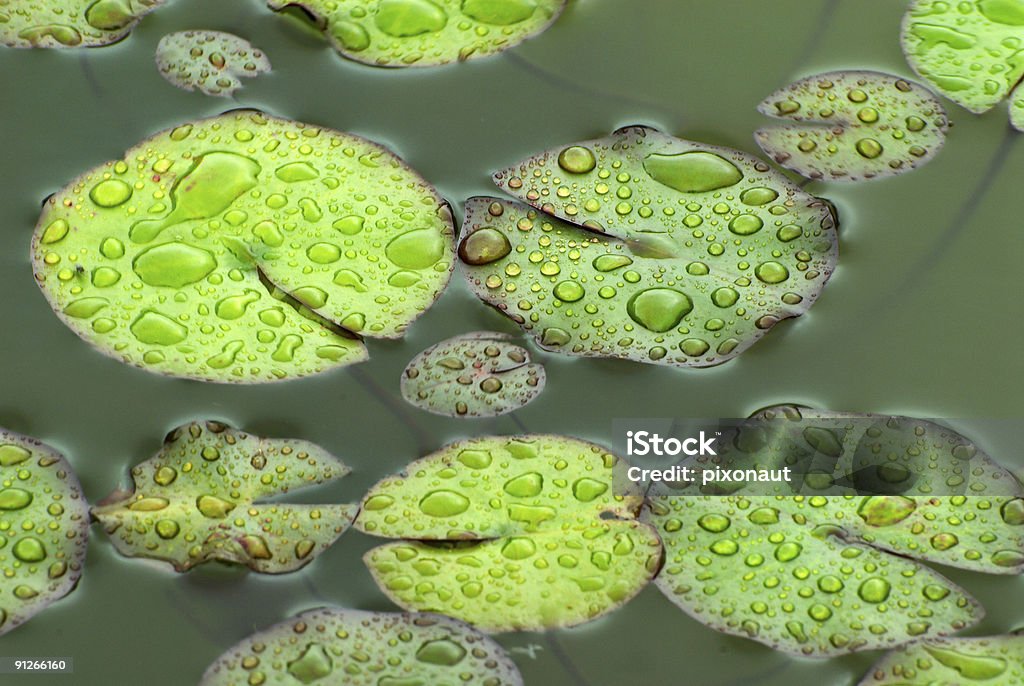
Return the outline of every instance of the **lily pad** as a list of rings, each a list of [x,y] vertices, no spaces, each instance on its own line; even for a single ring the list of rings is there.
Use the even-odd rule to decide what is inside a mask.
[[[1024,3],[1020,0],[980,0],[956,3],[936,0],[912,0],[903,21],[902,32],[903,50],[912,68],[944,95],[974,113],[984,113],[1012,94],[1018,102],[1022,96],[1019,87],[1024,77],[1024,59],[1020,50],[1024,42]],[[1024,131],[1020,117],[1014,117],[1014,125]],[[1018,109],[1015,105],[1010,108],[1013,115]]]
[[[78,480],[64,456],[35,439],[0,429],[0,571],[0,636],[12,630],[74,590],[81,575],[85,559],[89,528],[88,508]]]
[[[402,396],[410,403],[433,414],[457,417],[493,417],[514,411],[534,400],[544,390],[546,375],[542,365],[530,362],[529,350],[510,343],[511,336],[499,333],[478,332],[455,337],[442,342],[417,355],[404,370],[401,385]]]
[[[856,181],[905,173],[928,163],[943,146],[949,123],[942,105],[928,89],[897,76],[871,71],[836,71],[807,77],[768,96],[757,108],[766,115],[799,123],[759,129],[755,136],[758,146],[779,164],[810,179],[837,181]]]
[[[705,228],[694,228],[689,239],[668,232],[644,234],[627,233],[625,239],[573,225],[516,202],[484,197],[468,199],[459,254],[472,291],[528,331],[542,348],[582,356],[613,357],[666,365],[704,367],[726,362],[750,347],[782,319],[800,315],[812,305],[835,267],[837,252],[834,224],[826,209],[818,208],[814,222],[801,225],[792,223],[794,210],[780,205],[782,213],[764,229],[762,236],[742,237],[727,232],[728,218],[710,220]],[[743,227],[762,221],[753,213],[735,215],[731,223]]]
[[[522,686],[521,674],[507,653],[496,642],[461,622],[445,617],[430,614],[369,612],[342,608],[322,608],[301,613],[289,620],[259,631],[232,647],[209,667],[199,686],[236,686],[328,683],[352,686],[406,686],[472,683],[482,686]]]
[[[67,48],[101,46],[116,42],[127,36],[142,17],[163,4],[167,0],[1,0],[0,5],[0,44],[17,48]]]
[[[207,95],[229,97],[242,86],[241,78],[251,78],[270,71],[272,66],[265,54],[240,37],[224,32],[203,30],[178,32],[164,36],[157,46],[156,61],[160,73],[166,80],[179,88],[189,91],[199,90]]]
[[[819,657],[890,646],[960,630],[979,621],[983,610],[962,589],[913,559],[991,573],[1019,573],[1024,567],[1024,501],[1019,482],[959,434],[924,420],[821,412],[779,405],[760,412],[738,432],[722,437],[722,468],[735,466],[729,446],[748,456],[743,466],[758,469],[790,465],[806,476],[798,494],[785,494],[786,485],[766,496],[764,484],[731,484],[724,495],[696,495],[692,486],[671,491],[658,485],[642,518],[658,527],[668,559],[655,583],[677,606],[714,629],[754,639],[786,652]],[[898,494],[866,495],[856,476],[881,463],[887,474],[911,472],[910,486]],[[970,470],[972,477],[966,491],[979,495],[939,495],[932,469],[954,486]],[[809,465],[834,465],[834,474],[845,474],[844,485],[823,470],[817,473]],[[925,473],[915,472],[919,465],[929,465]],[[711,466],[694,460],[692,467]]]
[[[298,6],[314,20],[335,48],[347,58],[370,65],[385,67],[426,67],[487,56],[509,49],[547,29],[565,9],[566,0],[369,0],[268,0],[269,7],[277,12]]]
[[[290,572],[302,568],[330,546],[349,527],[358,510],[351,504],[312,505],[265,502],[269,498],[342,478],[350,469],[318,446],[301,440],[260,438],[235,430],[219,422],[190,423],[171,431],[158,455],[132,468],[133,490],[117,490],[91,510],[119,551],[128,557],[144,557],[170,562],[179,573],[211,560],[245,565],[254,571],[273,574]]]
[[[1009,685],[1024,683],[1024,635],[1018,632],[1009,635],[975,638],[953,638],[932,640],[908,646],[892,652],[883,657],[860,682],[857,686],[925,686],[943,684],[966,686],[973,684]]]
[[[454,235],[449,205],[396,155],[362,138],[246,110],[183,125],[150,138],[115,160],[85,173],[47,201],[31,246],[36,279],[54,310],[72,330],[103,353],[152,372],[216,382],[257,383],[305,376],[366,359],[366,350],[357,336],[396,338],[440,295],[452,272]]]
[[[620,460],[599,446],[570,438],[546,434],[511,437],[484,437],[456,443],[414,463],[397,476],[382,480],[367,493],[356,527],[382,537],[413,539],[380,546],[363,557],[378,585],[394,602],[406,609],[434,611],[453,616],[488,631],[536,630],[575,625],[594,619],[626,603],[647,584],[660,566],[662,550],[654,529],[635,520],[642,501],[640,494],[613,495],[612,480]]]

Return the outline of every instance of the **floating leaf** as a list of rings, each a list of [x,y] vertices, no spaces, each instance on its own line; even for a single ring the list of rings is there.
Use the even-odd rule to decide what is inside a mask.
[[[791,125],[759,129],[755,136],[759,146],[779,164],[808,178],[836,181],[856,181],[905,173],[929,162],[943,146],[949,124],[941,104],[929,90],[899,77],[872,71],[836,71],[808,77],[771,94],[757,107],[762,114],[813,126]]]
[[[443,612],[490,631],[535,630],[580,624],[604,614],[627,602],[646,585],[661,563],[661,546],[651,527],[634,520],[642,500],[638,494],[619,496],[612,493],[612,478],[618,459],[599,446],[566,437],[543,435],[488,437],[456,443],[411,464],[403,474],[383,480],[369,491],[355,526],[366,532],[383,537],[416,539],[384,545],[368,552],[364,559],[381,589],[402,608]]]
[[[88,509],[78,480],[67,461],[60,453],[34,439],[0,429],[0,570],[0,636],[12,630],[74,590],[82,573],[89,530]]]
[[[932,640],[901,648],[883,657],[860,682],[857,686],[912,686],[947,685],[966,686],[970,684],[1011,685],[1024,683],[1024,635],[1015,633],[1010,635],[976,638],[953,638]]]
[[[255,633],[231,648],[208,668],[199,686],[250,686],[254,684],[345,684],[349,686],[417,686],[470,683],[482,686],[522,686],[522,678],[513,661],[497,643],[463,623],[447,617],[426,614],[369,612],[338,608],[323,608],[304,612],[291,619]]]
[[[1020,0],[982,0],[955,3],[936,0],[912,0],[903,21],[902,42],[904,52],[912,68],[944,95],[974,113],[985,112],[1013,93],[1017,103],[1024,96],[1018,87],[1024,77],[1024,63],[1020,51],[1024,38],[1024,3]],[[1015,116],[1013,125],[1024,131],[1023,122]],[[1018,105],[1012,104],[1011,115],[1019,113]]]
[[[346,476],[348,468],[324,450],[303,440],[258,438],[216,422],[186,424],[170,433],[158,455],[132,468],[133,491],[116,491],[91,511],[123,555],[168,561],[179,573],[211,560],[242,564],[260,573],[283,573],[298,570],[330,546],[349,527],[358,509],[352,505],[310,505],[266,503],[262,500]]]
[[[229,97],[242,86],[241,77],[251,78],[271,70],[271,63],[264,53],[254,47],[247,41],[230,33],[203,30],[172,33],[163,37],[157,46],[156,62],[161,75],[172,84],[187,91],[199,90],[207,95]]]
[[[369,0],[268,0],[269,7],[277,12],[297,6],[314,20],[337,50],[346,57],[369,65],[388,67],[426,67],[491,55],[513,47],[547,29],[558,17],[566,5],[566,0]]]
[[[0,4],[0,44],[18,48],[64,48],[102,46],[118,41],[129,34],[141,17],[163,4],[167,0],[3,0]]]
[[[529,403],[541,393],[547,383],[543,366],[530,362],[529,353],[526,349],[508,342],[512,337],[501,333],[477,332],[448,339],[422,352],[411,361],[404,371],[401,384],[402,395],[409,403],[435,414],[463,417],[491,417],[509,413]]]
[[[658,527],[668,559],[655,584],[684,611],[719,631],[749,637],[790,653],[821,656],[896,645],[925,636],[941,635],[974,624],[983,611],[965,592],[941,576],[906,557],[992,573],[1018,573],[1024,569],[1024,501],[1019,482],[959,434],[929,422],[907,418],[822,412],[780,405],[761,411],[738,431],[722,437],[720,455],[709,461],[691,460],[691,466],[735,467],[739,453],[747,453],[743,466],[758,469],[790,465],[802,476],[802,484],[779,485],[777,494],[765,495],[765,484],[731,483],[727,495],[690,495],[696,487],[677,488],[674,496],[660,484],[642,518]],[[892,485],[909,484],[897,494],[864,495],[870,485],[899,473],[904,479],[888,479]],[[972,495],[935,495],[963,484]]]
[[[131,149],[124,158],[89,171],[47,201],[32,244],[36,278],[55,311],[70,328],[105,354],[154,372],[217,382],[256,383],[304,376],[365,359],[366,350],[354,334],[394,339],[437,298],[451,275],[454,237],[449,207],[426,182],[388,150],[355,136],[251,112],[237,111],[163,132]]]

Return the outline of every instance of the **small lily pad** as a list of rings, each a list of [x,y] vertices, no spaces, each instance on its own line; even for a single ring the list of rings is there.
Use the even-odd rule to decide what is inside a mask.
[[[163,4],[167,0],[5,0],[0,6],[0,45],[19,48],[67,48],[101,46],[116,42],[126,37],[143,16]]]
[[[369,0],[268,0],[269,7],[276,11],[298,6],[314,20],[337,50],[347,58],[370,65],[385,67],[426,67],[487,56],[509,49],[547,29],[563,11],[567,0]]]
[[[900,648],[884,656],[860,682],[857,686],[916,686],[945,685],[968,686],[972,684],[1011,685],[1024,683],[1024,635],[1017,632],[1010,635],[975,638],[952,638],[932,640]]]
[[[381,481],[368,492],[355,526],[365,532],[384,537],[411,539],[382,546],[368,552],[363,558],[381,589],[402,608],[441,612],[489,631],[534,630],[576,625],[594,619],[624,604],[647,584],[661,563],[661,545],[652,528],[635,520],[642,499],[639,494],[613,495],[612,478],[620,460],[599,446],[562,436],[529,435],[514,437],[486,437],[455,443],[410,465],[404,473]]]
[[[726,470],[735,467],[735,453],[746,453],[744,467],[770,469],[789,464],[802,475],[797,495],[793,485],[780,485],[777,492],[765,495],[765,485],[729,484],[728,495],[695,495],[703,489],[655,487],[642,519],[658,526],[668,559],[655,584],[683,610],[717,630],[758,640],[785,652],[820,657],[899,644],[960,630],[980,620],[983,610],[961,589],[914,559],[991,573],[1020,573],[1024,565],[1024,491],[1012,475],[959,434],[934,423],[907,418],[822,412],[791,406],[776,406],[759,412],[737,432],[722,436],[720,455],[710,461]],[[874,468],[907,475],[907,486],[898,493],[865,495],[864,484],[854,483]],[[941,495],[962,483],[970,495]],[[711,466],[689,459],[690,467]],[[817,464],[832,468],[815,472]]]
[[[350,469],[319,447],[301,440],[257,438],[217,422],[186,424],[170,433],[158,455],[132,468],[133,490],[118,490],[91,510],[94,517],[100,522],[118,550],[128,557],[144,557],[170,562],[179,573],[211,560],[244,565],[258,572],[277,574],[299,570],[331,545],[349,527],[357,512],[356,506],[348,504],[313,505],[264,502],[268,498],[341,479]]]
[[[78,480],[64,456],[35,439],[0,429],[0,570],[0,636],[12,630],[74,590],[82,573],[86,552],[89,529],[88,509]]]
[[[229,33],[214,31],[202,30],[178,32],[164,36],[158,44],[156,52],[156,63],[161,74],[166,80],[179,88],[189,91],[199,90],[207,95],[229,97],[242,86],[241,78],[251,78],[270,71],[271,65],[267,56],[244,39]]]
[[[936,0],[912,0],[903,21],[901,39],[904,52],[911,67],[945,96],[974,113],[986,112],[1013,93],[1016,101],[1023,97],[1019,87],[1024,77],[1024,63],[1020,51],[1024,38],[1024,3],[1019,0],[980,0],[956,3]],[[1022,130],[1020,117],[1012,117],[1016,127]],[[1017,105],[1011,105],[1011,115],[1018,113]]]
[[[142,142],[119,159],[89,171],[47,200],[32,244],[36,279],[57,315],[82,338],[107,355],[156,373],[227,383],[257,383],[300,377],[366,359],[366,351],[358,336],[397,338],[440,295],[452,272],[454,233],[449,205],[394,153],[361,138],[246,110],[183,125]]]
[[[807,77],[768,96],[757,108],[765,115],[809,125],[790,125],[760,129],[755,136],[758,145],[779,164],[808,178],[835,181],[856,181],[905,173],[928,163],[943,146],[949,124],[941,104],[931,92],[919,85],[897,76],[872,71],[836,71]]]
[[[511,337],[501,333],[477,332],[446,340],[417,355],[404,370],[401,385],[402,396],[410,403],[433,414],[457,417],[491,417],[509,413],[529,403],[543,391],[547,377],[542,365],[531,362],[528,350],[509,342]]]
[[[496,642],[463,623],[447,617],[417,613],[382,613],[339,608],[322,608],[304,612],[286,621],[257,632],[229,649],[208,668],[199,686],[232,686],[308,684],[345,684],[349,686],[417,686],[470,683],[482,686],[522,686],[522,678],[512,659]]]

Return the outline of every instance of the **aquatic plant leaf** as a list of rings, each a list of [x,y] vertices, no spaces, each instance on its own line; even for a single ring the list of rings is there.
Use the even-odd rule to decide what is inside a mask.
[[[247,111],[236,111],[160,133],[128,151],[123,159],[92,169],[47,200],[32,243],[35,277],[57,315],[76,333],[103,353],[152,372],[216,382],[257,383],[304,376],[366,359],[366,350],[355,334],[394,339],[438,297],[453,270],[453,229],[449,206],[417,174],[386,149],[356,136]]]
[[[298,6],[315,21],[338,52],[350,59],[374,66],[391,67],[426,67],[487,56],[509,49],[547,29],[560,16],[567,0],[369,0],[268,0],[269,7],[276,11]]]
[[[383,613],[329,607],[306,611],[288,620],[257,632],[230,648],[206,670],[199,686],[249,686],[254,683],[276,685],[324,683],[352,686],[405,686],[468,683],[484,686],[522,686],[522,678],[513,661],[500,645],[462,622],[447,617],[417,613]]]
[[[812,305],[835,267],[837,252],[834,227],[827,212],[821,222],[803,227],[789,223],[793,217],[780,217],[780,227],[765,228],[761,237],[724,236],[711,227],[693,230],[705,238],[685,240],[667,233],[638,235],[625,240],[572,225],[519,203],[493,198],[468,199],[459,255],[472,292],[514,320],[545,349],[583,356],[614,357],[667,365],[703,367],[719,364],[736,356],[755,343],[780,320],[802,314]],[[737,215],[736,219],[756,217],[752,214]]]
[[[755,139],[763,151],[784,167],[812,179],[835,181],[856,181],[905,173],[928,163],[943,146],[949,123],[942,105],[929,90],[897,76],[871,71],[837,71],[810,76],[773,93],[757,107],[765,115],[798,122],[790,125],[764,128],[756,132]]]
[[[611,481],[620,461],[601,447],[572,438],[547,435],[530,435],[514,437],[487,437],[458,442],[409,465],[403,473],[380,482],[367,493],[356,527],[370,534],[412,540],[383,545],[363,556],[379,587],[402,608],[436,611],[462,619],[488,631],[535,630],[580,624],[621,606],[642,589],[659,568],[662,547],[652,528],[634,520],[643,498],[637,493],[614,495]]]
[[[931,640],[900,648],[884,656],[858,684],[858,686],[907,686],[941,684],[968,686],[972,684],[1010,685],[1024,683],[1024,635],[1016,632],[1008,635],[976,638],[951,638]]]
[[[311,505],[265,502],[269,498],[342,478],[350,469],[318,446],[300,440],[258,438],[216,422],[191,423],[171,431],[158,455],[132,468],[133,490],[117,490],[91,510],[121,554],[131,557],[145,557],[170,562],[179,573],[211,560],[240,564],[263,573],[287,573],[305,566],[328,547],[349,527],[358,509],[352,504]]]
[[[952,3],[936,0],[912,0],[903,21],[901,39],[903,50],[911,67],[945,96],[974,113],[985,112],[1007,97],[1016,89],[1019,99],[1019,86],[1024,78],[1024,62],[1020,50],[1024,40],[1024,3],[1020,0],[977,0],[973,2]]]
[[[198,30],[172,33],[165,36],[159,42],[156,52],[156,64],[161,74],[166,80],[179,88],[189,91],[199,90],[207,95],[229,97],[242,86],[241,78],[251,78],[270,71],[272,66],[266,55],[245,40],[232,34],[218,31]]]
[[[530,361],[529,351],[510,342],[511,336],[499,333],[477,332],[455,337],[441,342],[417,355],[404,370],[401,382],[401,392],[406,401],[428,412],[452,417],[491,417],[509,413],[529,403],[544,390],[546,376],[543,366]]]
[[[127,36],[142,17],[166,2],[166,0],[1,0],[0,5],[0,45],[18,48],[65,48],[102,46],[118,41]]]
[[[33,438],[0,429],[0,570],[0,636],[11,631],[74,590],[82,573],[86,552],[89,529],[88,508],[78,480],[65,457],[52,448]]]
[[[861,544],[845,541],[830,525],[818,526],[791,512],[787,498],[733,496],[654,497],[641,519],[656,526],[666,549],[666,563],[654,582],[667,597],[687,613],[715,630],[756,640],[778,650],[808,657],[825,657],[857,651],[892,647],[921,637],[943,635],[972,625],[983,617],[983,609],[959,587],[921,565]]]

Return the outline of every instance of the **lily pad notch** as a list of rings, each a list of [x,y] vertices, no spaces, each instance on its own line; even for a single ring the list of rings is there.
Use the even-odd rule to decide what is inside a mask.
[[[811,307],[834,271],[838,258],[837,220],[831,203],[807,194],[761,160],[738,151],[677,139],[644,126],[622,128],[606,138],[576,143],[543,152],[495,174],[495,183],[524,203],[485,196],[468,199],[458,255],[471,289],[478,297],[512,319],[544,349],[582,356],[611,357],[672,366],[703,367],[725,363],[750,347],[781,320],[803,314]]]
[[[364,360],[368,356],[362,338],[396,338],[438,298],[450,278],[454,261],[454,228],[449,204],[402,160],[382,146],[353,135],[243,110],[179,126],[142,142],[123,157],[85,173],[46,201],[31,245],[35,278],[56,313],[75,333],[106,355],[154,373],[224,383],[263,383],[310,375]]]

